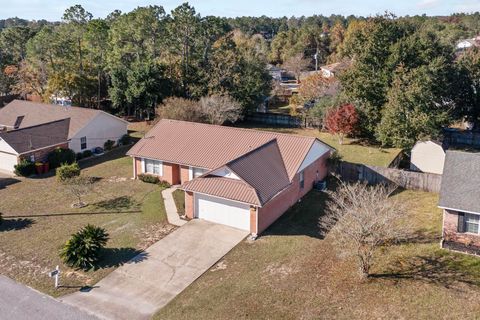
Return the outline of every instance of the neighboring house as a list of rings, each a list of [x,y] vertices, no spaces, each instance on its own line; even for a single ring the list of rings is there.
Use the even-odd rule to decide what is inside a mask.
[[[38,125],[9,131],[0,132],[0,171],[4,171],[10,173],[14,173],[14,166],[22,159],[26,159],[32,161],[45,161],[49,153],[58,147],[64,148],[68,147],[68,135],[70,123],[70,119],[64,119]]]
[[[285,70],[276,66],[269,64],[267,65],[267,69],[269,73],[273,80],[280,81],[284,80],[283,79],[283,76],[285,72]]]
[[[97,147],[104,147],[104,143],[108,140],[116,142],[127,133],[128,122],[103,111],[92,109],[76,107],[70,107],[19,100],[14,100],[0,110],[0,131],[2,127],[8,130],[19,129],[43,124],[62,119],[70,119],[68,138],[68,147],[78,153],[87,150],[92,150]]]
[[[443,224],[442,247],[464,252],[478,254],[480,253],[480,198],[479,194],[480,190],[480,153],[472,153],[457,151],[447,151],[442,180],[439,203],[439,207],[443,209]]]
[[[244,129],[170,120],[162,120],[155,126],[127,153],[134,158],[134,176],[141,174],[153,174],[173,185],[182,184],[181,188],[185,191],[185,209],[187,217],[203,219],[249,231],[253,235],[261,233],[290,207],[302,198],[313,186],[315,182],[323,180],[327,174],[327,161],[333,149],[329,146],[316,138]]]
[[[322,74],[325,78],[330,78],[337,77],[339,74],[350,66],[350,62],[346,61],[341,61],[343,62],[339,62],[323,66],[320,67]]]
[[[465,50],[474,47],[480,47],[480,36],[477,36],[477,37],[469,39],[463,39],[457,42],[456,47],[457,50]]]
[[[410,167],[411,170],[423,172],[428,173],[442,174],[445,160],[445,150],[441,143],[435,141],[430,140],[426,141],[418,141],[411,150]]]

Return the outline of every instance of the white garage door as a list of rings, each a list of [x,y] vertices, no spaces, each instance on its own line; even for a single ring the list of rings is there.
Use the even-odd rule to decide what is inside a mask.
[[[226,225],[240,229],[250,231],[250,205],[239,203],[223,199],[200,194],[195,194],[195,199],[196,217],[217,223]]]
[[[14,165],[18,164],[17,163],[17,156],[1,152],[0,153],[0,170],[11,172],[13,173],[14,169]]]

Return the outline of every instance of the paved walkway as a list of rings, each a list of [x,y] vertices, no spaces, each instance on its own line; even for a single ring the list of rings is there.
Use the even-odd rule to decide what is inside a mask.
[[[98,318],[87,314],[72,306],[64,304],[53,298],[16,282],[6,277],[0,275],[0,319],[31,320],[61,320],[65,319],[78,320],[93,320]]]
[[[164,199],[164,203],[167,215],[168,222],[173,225],[177,226],[181,226],[187,223],[187,221],[182,219],[180,219],[173,197],[172,193],[176,190],[177,190],[178,186],[173,186],[169,188],[162,191],[162,195]]]
[[[103,319],[149,319],[156,311],[164,306],[219,260],[247,236],[248,232],[222,225],[216,224],[202,220],[191,220],[155,244],[123,266],[114,271],[101,281],[89,292],[79,292],[63,297],[63,301],[95,315]]]

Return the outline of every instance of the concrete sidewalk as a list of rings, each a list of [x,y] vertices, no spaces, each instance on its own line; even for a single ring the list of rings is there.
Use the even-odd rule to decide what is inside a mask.
[[[51,297],[26,286],[20,284],[6,277],[0,275],[0,319],[31,320],[61,320],[65,319],[78,320],[96,320],[97,318],[82,311],[72,306],[62,303]]]
[[[181,226],[187,223],[187,221],[182,219],[180,219],[173,197],[172,193],[179,188],[176,187],[178,186],[173,186],[169,188],[162,191],[162,194],[167,215],[168,222],[173,225],[177,226]]]
[[[192,220],[165,237],[123,266],[114,271],[101,281],[89,292],[79,292],[63,297],[63,301],[104,319],[148,319],[159,309],[165,305],[206,271],[248,235],[247,231],[237,229],[201,220]]]

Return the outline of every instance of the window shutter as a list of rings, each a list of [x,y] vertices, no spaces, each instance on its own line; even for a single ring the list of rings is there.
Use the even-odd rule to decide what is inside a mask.
[[[466,232],[465,231],[465,223],[464,219],[465,215],[463,212],[459,212],[458,215],[458,219],[457,232],[462,233]]]

